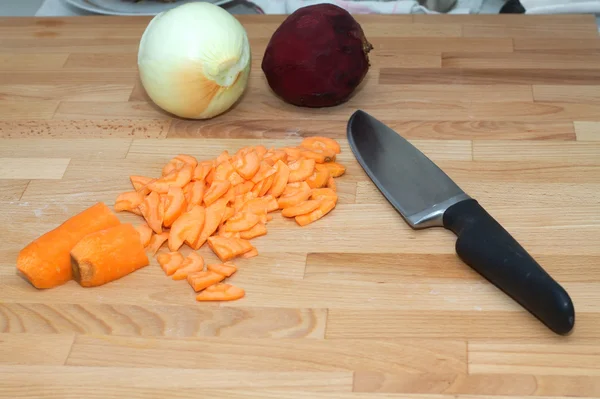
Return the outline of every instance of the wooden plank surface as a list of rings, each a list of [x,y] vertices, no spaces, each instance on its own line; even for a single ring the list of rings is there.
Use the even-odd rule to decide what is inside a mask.
[[[177,119],[152,104],[139,80],[136,62],[139,39],[151,17],[0,18],[0,222],[6,229],[0,244],[0,397],[104,398],[108,397],[173,398],[448,399],[487,399],[600,397],[600,388],[600,156],[600,40],[592,15],[356,15],[373,47],[370,71],[349,102],[333,108],[309,109],[287,105],[272,94],[259,67],[265,45],[284,17],[277,15],[238,15],[251,41],[253,64],[246,96],[229,112],[207,121]],[[327,218],[301,229],[276,214],[267,236],[253,240],[261,255],[239,261],[240,270],[230,280],[246,290],[246,297],[233,303],[197,303],[185,282],[167,279],[153,257],[150,266],[102,287],[83,289],[73,281],[51,290],[37,290],[15,271],[15,260],[22,246],[98,200],[113,206],[117,194],[130,189],[129,175],[157,176],[168,159],[185,152],[204,160],[248,145],[287,146],[314,134],[338,139],[343,149],[337,160],[348,168],[338,181],[339,204]],[[360,108],[383,120],[438,164],[468,193],[480,201],[571,294],[577,311],[574,333],[559,337],[460,260],[455,253],[455,235],[442,229],[411,230],[367,177],[354,158],[345,138],[347,118]],[[199,251],[209,264],[218,260],[206,246]],[[138,224],[138,216],[120,213],[120,220]]]

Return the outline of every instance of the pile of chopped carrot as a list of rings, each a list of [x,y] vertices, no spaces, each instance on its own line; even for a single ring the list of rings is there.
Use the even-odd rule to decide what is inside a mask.
[[[145,224],[136,227],[143,245],[153,256],[166,244],[170,252],[158,254],[157,259],[166,274],[175,279],[186,279],[198,294],[197,300],[233,300],[244,296],[243,289],[221,282],[238,269],[229,262],[238,257],[249,258],[259,254],[249,240],[267,234],[267,223],[273,218],[272,213],[279,210],[284,217],[293,218],[299,226],[305,226],[322,218],[334,209],[338,199],[335,178],[345,174],[345,167],[336,162],[336,155],[340,153],[340,146],[335,140],[324,137],[310,137],[304,139],[298,147],[268,148],[261,145],[241,148],[231,156],[226,149],[215,159],[200,161],[191,155],[181,154],[172,159],[164,166],[160,177],[130,176],[134,190],[120,194],[115,201],[115,210],[131,212],[144,218]],[[179,251],[185,244],[193,250],[199,250],[205,243],[223,263],[219,265],[209,265],[205,272],[203,259],[194,252],[184,258]]]

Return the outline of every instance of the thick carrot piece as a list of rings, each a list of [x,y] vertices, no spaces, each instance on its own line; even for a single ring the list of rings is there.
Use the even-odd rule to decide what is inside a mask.
[[[249,241],[239,238],[229,238],[217,236],[212,236],[208,238],[208,244],[211,249],[219,258],[222,262],[226,262],[249,251],[253,248]]]
[[[202,181],[206,179],[208,175],[214,167],[214,161],[203,161],[198,164],[194,170],[192,178],[193,180],[198,181],[202,180]]]
[[[282,193],[288,183],[290,172],[289,166],[285,164],[282,160],[278,160],[275,165],[277,172],[272,185],[267,193],[271,195],[275,198],[279,197]]]
[[[316,164],[314,173],[306,180],[307,184],[312,188],[320,188],[326,186],[329,179],[330,175],[329,169],[323,166],[323,164]]]
[[[232,275],[237,271],[237,267],[234,264],[230,263],[223,263],[221,264],[211,264],[207,265],[207,270],[216,273],[220,274],[226,277],[230,277]]]
[[[114,208],[116,212],[128,211],[138,215],[142,215],[138,207],[144,200],[144,196],[141,192],[135,191],[122,193],[117,197],[115,203]]]
[[[277,169],[273,166],[271,165],[267,162],[263,160],[260,164],[260,168],[259,169],[256,173],[251,179],[252,182],[256,184],[277,172]]]
[[[334,178],[342,176],[344,174],[346,170],[345,166],[335,162],[327,162],[322,165],[323,167],[328,169],[330,173],[330,176],[334,177]]]
[[[196,297],[196,301],[231,301],[239,299],[245,296],[245,291],[241,288],[225,283],[217,283],[208,287],[200,292]]]
[[[149,244],[152,237],[153,231],[147,224],[143,224],[136,227],[136,229],[140,235],[140,239],[143,247],[145,247]]]
[[[253,249],[241,255],[241,258],[251,258],[259,255],[258,250],[255,248],[253,248]]]
[[[267,229],[264,223],[258,223],[248,230],[240,231],[240,238],[248,240],[261,236],[266,235],[267,233]]]
[[[177,251],[182,246],[184,242],[191,246],[198,238],[204,226],[205,218],[205,208],[201,206],[196,205],[189,211],[181,215],[173,224],[169,232],[168,243],[169,250],[173,252]]]
[[[179,187],[174,186],[170,187],[165,199],[163,209],[164,207],[163,224],[164,227],[170,227],[181,215],[187,208],[187,202],[183,190]]]
[[[145,249],[153,255],[155,255],[165,242],[168,240],[169,234],[167,231],[165,231],[159,234],[153,234],[148,244]]]
[[[161,253],[156,257],[157,261],[167,276],[170,276],[178,270],[182,265],[184,261],[183,255],[179,252],[169,252],[167,253]]]
[[[32,241],[20,251],[17,258],[16,267],[34,287],[40,289],[56,287],[72,279],[70,251],[82,238],[91,233],[121,224],[118,218],[104,203],[100,202],[71,217],[54,229],[47,232]]]
[[[327,149],[331,150],[336,154],[340,154],[341,150],[339,143],[331,138],[318,136],[311,137],[305,137],[301,143],[302,147],[322,149]]]
[[[187,202],[187,211],[191,210],[193,206],[197,205],[201,205],[204,197],[205,187],[204,181],[192,181],[185,186],[183,191],[184,191],[185,198]]]
[[[192,156],[184,154],[180,154],[172,159],[163,167],[162,174],[164,176],[172,172],[172,171],[180,169],[186,164],[191,165],[192,169],[196,168],[198,163],[196,159]]]
[[[309,213],[319,208],[321,204],[321,200],[307,200],[292,206],[286,208],[282,210],[282,216],[289,217],[293,217]]]
[[[144,200],[139,206],[139,210],[149,226],[150,226],[155,233],[160,234],[162,231],[164,212],[164,207],[159,194],[155,191],[152,191]]]
[[[260,159],[257,152],[255,150],[251,150],[246,153],[239,156],[233,163],[233,165],[237,172],[240,176],[247,180],[251,179],[258,171],[260,167]]]
[[[290,171],[288,182],[296,182],[303,181],[310,177],[314,173],[315,167],[315,159],[300,159],[294,162],[289,165]]]
[[[227,193],[232,184],[227,180],[214,180],[205,194],[203,199],[206,206],[210,205]]]
[[[200,234],[197,240],[192,243],[191,247],[195,250],[197,250],[202,247],[206,241],[217,229],[222,222],[226,209],[227,201],[224,199],[219,199],[206,208],[205,213],[205,218],[204,225]]]
[[[187,280],[190,285],[196,292],[201,291],[207,288],[224,280],[227,276],[211,271],[200,271],[188,274]]]
[[[217,166],[223,162],[228,161],[232,158],[231,157],[227,150],[224,150],[216,159],[216,164]]]
[[[132,175],[131,177],[130,175],[130,180],[134,189],[142,192],[143,195],[147,195],[149,193],[149,189],[147,193],[140,190],[142,190],[151,182],[156,179],[152,178],[143,176]]]
[[[322,199],[319,208],[309,213],[303,215],[299,215],[295,217],[297,224],[301,226],[305,226],[311,223],[316,221],[324,216],[334,209],[336,204],[334,200],[328,199]]]
[[[149,264],[149,260],[140,241],[140,237],[133,225],[129,224],[122,224],[89,234],[81,239],[71,250],[73,275],[76,281],[83,287],[90,287],[99,286],[121,278]]]
[[[150,190],[160,193],[167,193],[170,186],[175,186],[182,188],[191,181],[193,174],[194,169],[188,164],[184,164],[180,169],[176,169],[156,180],[148,184]]]
[[[260,217],[253,213],[247,212],[241,212],[235,214],[225,223],[224,227],[226,232],[239,232],[251,229],[253,227],[260,221]]]
[[[183,280],[187,278],[189,274],[203,271],[204,267],[204,259],[200,255],[195,252],[191,252],[184,260],[179,268],[175,272],[171,277],[175,280]]]
[[[328,188],[334,191],[337,191],[337,185],[334,178],[331,176],[330,176],[327,183],[326,188]]]

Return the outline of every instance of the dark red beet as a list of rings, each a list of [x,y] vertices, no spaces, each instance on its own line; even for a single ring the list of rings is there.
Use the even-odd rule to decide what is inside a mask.
[[[310,107],[324,107],[337,105],[348,100],[355,89],[361,83],[369,68],[368,53],[373,47],[367,40],[361,27],[348,11],[332,4],[319,4],[300,8],[286,18],[272,36],[267,46],[262,62],[262,69],[272,90],[285,101],[294,105]]]

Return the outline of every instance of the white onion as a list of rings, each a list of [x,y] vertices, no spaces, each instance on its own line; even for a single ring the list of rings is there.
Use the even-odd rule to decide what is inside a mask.
[[[228,12],[220,7],[207,2],[191,2],[158,14],[151,20],[141,38],[138,54],[138,67],[142,84],[150,98],[162,109],[183,118],[200,119],[211,118],[226,111],[240,98],[246,88],[251,65],[250,47],[246,32],[240,22]]]

